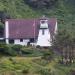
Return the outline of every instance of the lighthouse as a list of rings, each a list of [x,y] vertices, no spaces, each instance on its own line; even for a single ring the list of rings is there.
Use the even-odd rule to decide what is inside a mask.
[[[39,32],[37,40],[37,46],[46,47],[51,46],[51,37],[49,28],[48,19],[49,18],[43,17],[44,18],[40,19],[40,23]]]

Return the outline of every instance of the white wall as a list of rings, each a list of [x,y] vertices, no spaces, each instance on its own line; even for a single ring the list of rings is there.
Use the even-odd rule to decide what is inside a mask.
[[[58,31],[57,24],[57,20],[56,22],[55,29],[54,33],[57,34],[57,29]]]
[[[51,46],[51,41],[52,41],[50,33],[48,26],[48,20],[41,20],[40,23],[40,28],[42,29],[39,29],[39,33],[38,38],[36,45],[43,46],[41,47],[46,47]],[[42,34],[42,30],[44,29],[44,34]],[[42,21],[45,21],[43,24]]]
[[[14,42],[14,44],[18,44],[27,46],[27,44],[29,41],[29,39],[23,39],[23,42],[20,42],[20,39],[15,39]]]
[[[42,34],[42,30],[40,28],[39,33],[37,43],[36,45],[43,46],[41,47],[45,46],[43,47],[48,46],[46,47],[51,46],[51,42],[49,42],[53,39],[51,39],[49,29],[45,29],[45,32],[43,36]]]
[[[8,40],[9,36],[9,24],[7,20],[5,23],[5,32],[6,44],[9,44],[9,38]]]

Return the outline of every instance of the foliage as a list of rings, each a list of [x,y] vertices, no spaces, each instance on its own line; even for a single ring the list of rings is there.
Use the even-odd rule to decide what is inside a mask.
[[[75,22],[75,7],[74,3],[75,1],[74,0],[11,0],[13,1],[7,0],[1,0],[0,3],[0,12],[3,12],[1,16],[3,15],[5,15],[10,18],[35,18],[39,17],[43,15],[45,15],[49,17],[56,17],[58,21],[58,28],[59,30],[64,29],[68,30],[68,31],[73,33],[71,33],[74,37],[75,29],[74,31],[75,27],[75,24],[74,26]],[[41,8],[38,8],[38,10],[31,9],[33,8],[27,4],[29,3],[24,2],[27,1],[39,1],[35,3],[38,3],[39,2]],[[42,7],[41,7],[44,2],[45,1],[50,1],[53,2],[53,3],[52,7],[48,9],[46,9],[47,8],[43,5],[45,9],[45,10],[42,10]],[[57,2],[55,2],[55,3],[54,5],[54,2],[54,1],[59,1]],[[41,3],[42,1],[42,5]],[[51,2],[47,2],[49,3]],[[53,6],[55,5],[57,6]],[[1,20],[1,17],[0,18]]]
[[[13,51],[12,48],[8,45],[4,44],[0,44],[0,54],[3,55],[10,56],[8,55],[13,56],[15,56],[17,54],[14,49]]]
[[[38,72],[42,74],[40,75],[51,75],[50,70],[48,69],[44,69],[40,68]]]
[[[4,23],[3,25],[0,21],[0,37],[3,37],[4,31]]]
[[[43,55],[43,57],[42,58],[49,61],[53,58],[53,51],[46,51]]]
[[[52,6],[56,6],[55,5],[58,0],[24,0],[25,2],[34,8],[36,8],[41,9],[39,8],[44,9],[48,9],[52,7]]]
[[[5,19],[10,19],[10,17],[7,12],[3,11],[0,11],[0,19],[2,23],[5,23]]]
[[[42,57],[3,57],[1,58],[0,59],[0,74],[3,75],[13,75],[11,74],[18,75],[25,75],[23,74],[30,75],[72,75],[72,72],[74,72],[75,64],[75,63],[71,65],[66,66],[64,65],[59,64],[57,60],[52,60],[52,61],[48,63],[47,62],[45,66],[43,62],[45,62],[47,61],[42,59],[41,58]],[[39,61],[37,60],[40,60],[41,59],[41,61],[43,61],[42,63]],[[37,61],[32,61],[35,60]]]
[[[42,56],[44,53],[45,52],[40,50],[42,49],[38,50],[37,48],[31,47],[24,47],[26,46],[22,47],[22,49],[21,50],[23,55],[26,56]]]
[[[59,51],[61,52],[62,60],[63,62],[67,64],[68,63],[73,63],[74,62],[74,58],[75,58],[74,54],[75,50],[74,52],[75,46],[75,37],[72,36],[65,30],[61,32],[57,32],[59,33],[54,37],[53,44],[54,48],[55,48]]]
[[[6,56],[42,56],[43,55],[45,51],[42,51],[32,47],[27,47],[20,45],[7,45],[3,43],[1,43],[0,46],[0,53],[3,57],[3,55]]]
[[[46,61],[48,60],[40,59],[34,59],[33,62],[40,65],[45,66],[49,63],[51,62]]]
[[[23,45],[14,45],[13,44],[12,49],[17,51],[21,50],[22,46]]]
[[[29,69],[25,69],[21,72],[24,74],[25,74],[29,73]]]
[[[75,75],[75,70],[70,70],[70,75]]]
[[[22,45],[14,45],[10,48],[13,48],[11,49],[17,53],[17,55],[22,55],[21,49],[22,47]]]

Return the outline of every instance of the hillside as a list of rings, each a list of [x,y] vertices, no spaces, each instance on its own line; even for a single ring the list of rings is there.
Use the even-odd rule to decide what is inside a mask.
[[[40,9],[34,9],[34,8],[30,6],[25,2],[27,0],[10,0],[12,1],[8,0],[0,0],[0,12],[2,12],[7,13],[5,14],[10,16],[10,18],[32,18],[39,17],[43,15],[45,15],[49,17],[55,17],[59,20],[58,21],[59,28],[63,28],[61,29],[65,28],[69,30],[71,33],[71,31],[74,32],[73,29],[74,31],[75,25],[74,27],[75,21],[75,8],[74,10],[75,5],[75,1],[73,0],[58,0],[58,1],[55,6],[52,6],[52,7],[48,9],[43,9],[45,10],[38,8]],[[44,0],[40,0],[42,1]]]

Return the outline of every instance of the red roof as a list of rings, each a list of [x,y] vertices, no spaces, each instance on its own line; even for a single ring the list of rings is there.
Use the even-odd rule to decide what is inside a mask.
[[[35,37],[39,36],[38,35],[39,27],[40,23],[40,19],[9,19],[7,20],[9,24],[9,38],[15,38],[13,39],[20,38],[26,38],[24,39],[29,38],[34,38],[34,27],[35,29]],[[56,19],[54,18],[50,18],[52,19],[48,19],[49,28],[51,33],[53,34],[54,32],[55,27],[56,23]],[[35,25],[34,26],[34,24],[35,24]]]

